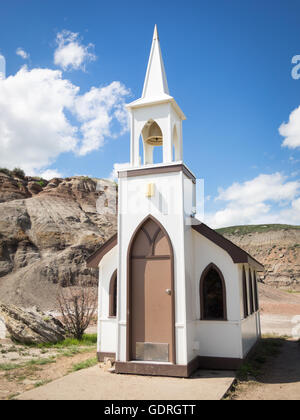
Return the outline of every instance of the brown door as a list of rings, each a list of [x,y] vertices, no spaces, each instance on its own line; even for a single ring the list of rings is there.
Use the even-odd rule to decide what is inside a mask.
[[[132,243],[130,253],[130,360],[136,360],[166,362],[174,362],[174,327],[173,304],[174,300],[173,283],[173,256],[171,243],[166,232],[154,219],[149,218],[140,228],[136,234]]]

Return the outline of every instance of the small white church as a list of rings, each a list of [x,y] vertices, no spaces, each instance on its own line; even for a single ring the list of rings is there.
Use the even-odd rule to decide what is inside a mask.
[[[247,253],[195,218],[196,198],[196,177],[183,162],[182,122],[187,118],[169,92],[156,26],[142,96],[127,106],[131,122],[130,167],[119,172],[118,232],[88,259],[88,266],[99,269],[98,356],[100,362],[107,357],[114,358],[116,373],[188,377],[198,368],[217,369],[237,369],[261,336],[257,279],[257,272],[263,270],[263,266]],[[158,150],[162,151],[162,163],[153,163]]]

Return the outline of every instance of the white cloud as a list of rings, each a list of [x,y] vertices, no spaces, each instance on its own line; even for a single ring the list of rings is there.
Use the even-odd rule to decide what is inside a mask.
[[[48,169],[44,171],[39,173],[38,176],[39,176],[44,179],[49,180],[56,178],[63,178],[63,174],[57,170],[55,169]]]
[[[300,213],[299,209],[300,203],[300,181],[288,181],[286,177],[279,173],[275,173],[270,175],[262,174],[252,180],[241,183],[235,183],[226,189],[219,189],[219,194],[215,201],[225,201],[226,204],[224,208],[214,213],[206,214],[205,221],[214,228],[237,225],[250,224],[279,223],[288,223],[300,224]],[[275,206],[280,207],[277,210]]]
[[[119,82],[113,82],[109,86],[98,88],[93,88],[84,95],[79,95],[79,88],[63,77],[61,71],[37,68],[29,71],[25,65],[17,74],[0,81],[0,166],[11,168],[18,166],[23,168],[28,174],[43,172],[61,153],[73,152],[80,156],[102,147],[105,138],[114,137],[126,129],[126,124],[120,116],[124,111],[124,103],[128,90]]]
[[[54,54],[54,63],[58,66],[65,70],[85,70],[85,66],[87,62],[95,61],[96,59],[95,54],[89,51],[94,47],[93,44],[83,45],[79,37],[79,33],[75,33],[65,30],[61,31],[63,32],[58,33],[56,38],[57,48]]]
[[[22,48],[18,48],[16,51],[16,54],[25,60],[29,59],[30,55],[23,49]]]
[[[288,224],[296,224],[294,225],[300,224],[300,197],[292,201],[290,208],[286,209],[283,210],[280,214],[280,219],[285,221]]]
[[[299,107],[293,111],[290,115],[288,123],[284,123],[280,126],[279,131],[280,134],[285,138],[282,144],[282,146],[292,149],[300,148],[300,107]]]
[[[128,162],[126,163],[115,163],[112,171],[109,177],[110,179],[115,180],[118,178],[118,171],[125,169],[128,169],[130,167],[130,163]]]
[[[83,138],[81,146],[79,150],[79,155],[85,155],[91,151],[96,150],[103,145],[105,137],[115,137],[128,129],[128,123],[127,112],[124,105],[124,97],[130,93],[120,82],[113,82],[108,86],[100,88],[93,88],[85,94],[77,98],[75,102],[75,112],[78,118],[82,123],[80,130]],[[121,133],[114,133],[111,128],[111,121],[116,120],[122,128]]]
[[[245,205],[254,204],[269,201],[273,201],[277,202],[285,200],[291,200],[299,190],[300,186],[299,181],[285,182],[287,178],[280,173],[275,173],[270,175],[262,174],[252,180],[244,182],[243,184],[235,183],[225,190],[221,188],[219,190],[219,195],[216,200],[235,202]]]

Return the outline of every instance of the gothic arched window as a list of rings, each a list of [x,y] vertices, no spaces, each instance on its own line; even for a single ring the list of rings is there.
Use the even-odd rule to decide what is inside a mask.
[[[117,271],[115,271],[111,278],[110,282],[109,293],[109,317],[116,317],[117,315]]]
[[[255,304],[255,311],[257,312],[259,309],[259,296],[257,280],[256,273],[254,270],[254,288]]]
[[[248,294],[247,285],[246,272],[244,266],[243,269],[242,279],[243,287],[243,298],[244,312],[244,316],[245,320],[249,315],[248,304]]]
[[[214,264],[210,264],[204,271],[201,278],[200,285],[201,318],[203,320],[227,320],[226,293],[226,288],[224,278],[221,272]]]
[[[250,302],[250,314],[253,314],[254,312],[254,300],[253,283],[251,269],[249,269],[249,282],[250,298],[249,296]]]

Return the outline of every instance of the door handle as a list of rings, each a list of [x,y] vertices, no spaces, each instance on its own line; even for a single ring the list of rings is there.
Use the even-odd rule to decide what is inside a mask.
[[[166,289],[166,293],[167,295],[171,295],[172,293],[171,289]]]

